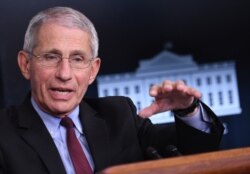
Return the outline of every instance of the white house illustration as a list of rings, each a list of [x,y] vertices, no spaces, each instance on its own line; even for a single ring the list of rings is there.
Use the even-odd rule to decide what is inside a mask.
[[[173,81],[182,80],[187,84],[199,90],[202,94],[202,101],[212,108],[215,113],[219,116],[223,116],[240,114],[241,110],[238,91],[237,79],[234,61],[218,62],[199,65],[194,61],[192,56],[190,55],[181,56],[173,53],[167,50],[164,50],[151,59],[140,61],[139,68],[134,72],[99,76],[97,80],[98,84],[98,93],[99,97],[120,95],[121,96],[129,96],[135,104],[138,110],[142,109],[144,107],[149,105],[154,100],[148,94],[150,87],[154,84],[160,83],[164,80],[168,79]],[[166,123],[175,121],[171,112],[164,112],[151,117],[151,121],[154,123]]]

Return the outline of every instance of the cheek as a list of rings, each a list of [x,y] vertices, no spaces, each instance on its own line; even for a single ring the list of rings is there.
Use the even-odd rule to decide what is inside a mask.
[[[86,75],[76,75],[76,78],[78,86],[78,94],[81,96],[83,96],[85,93],[89,85],[89,81],[90,77],[89,73],[82,73]]]
[[[86,82],[88,82],[86,78],[85,81],[83,78],[82,80],[78,80],[78,89],[79,87],[78,92],[81,93],[85,93],[88,87],[88,83]]]
[[[38,92],[44,90],[46,86],[46,84],[48,84],[52,75],[51,73],[48,73],[48,71],[44,71],[38,68],[34,71],[31,70],[30,80],[31,84],[32,90],[36,90],[36,92]]]

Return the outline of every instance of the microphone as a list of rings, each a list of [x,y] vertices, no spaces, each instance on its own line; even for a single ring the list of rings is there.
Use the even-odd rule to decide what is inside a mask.
[[[173,157],[182,156],[182,155],[179,151],[176,146],[173,145],[169,145],[165,148],[166,152],[166,156],[169,157]]]
[[[150,159],[161,159],[162,157],[155,148],[151,147],[148,147],[146,150],[147,157]]]

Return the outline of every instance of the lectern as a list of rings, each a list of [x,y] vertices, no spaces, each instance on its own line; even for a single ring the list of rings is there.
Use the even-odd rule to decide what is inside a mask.
[[[100,174],[250,174],[250,147],[243,147],[245,148],[240,148],[213,152],[191,155],[162,159],[151,161],[142,162],[123,165],[115,166],[103,170]]]

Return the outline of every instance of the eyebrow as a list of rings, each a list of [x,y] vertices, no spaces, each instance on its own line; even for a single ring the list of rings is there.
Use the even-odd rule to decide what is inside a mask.
[[[74,50],[70,52],[70,55],[81,55],[85,57],[88,57],[88,55],[85,51],[81,50]],[[51,53],[63,55],[62,51],[54,48],[46,51],[44,52],[48,53]]]

